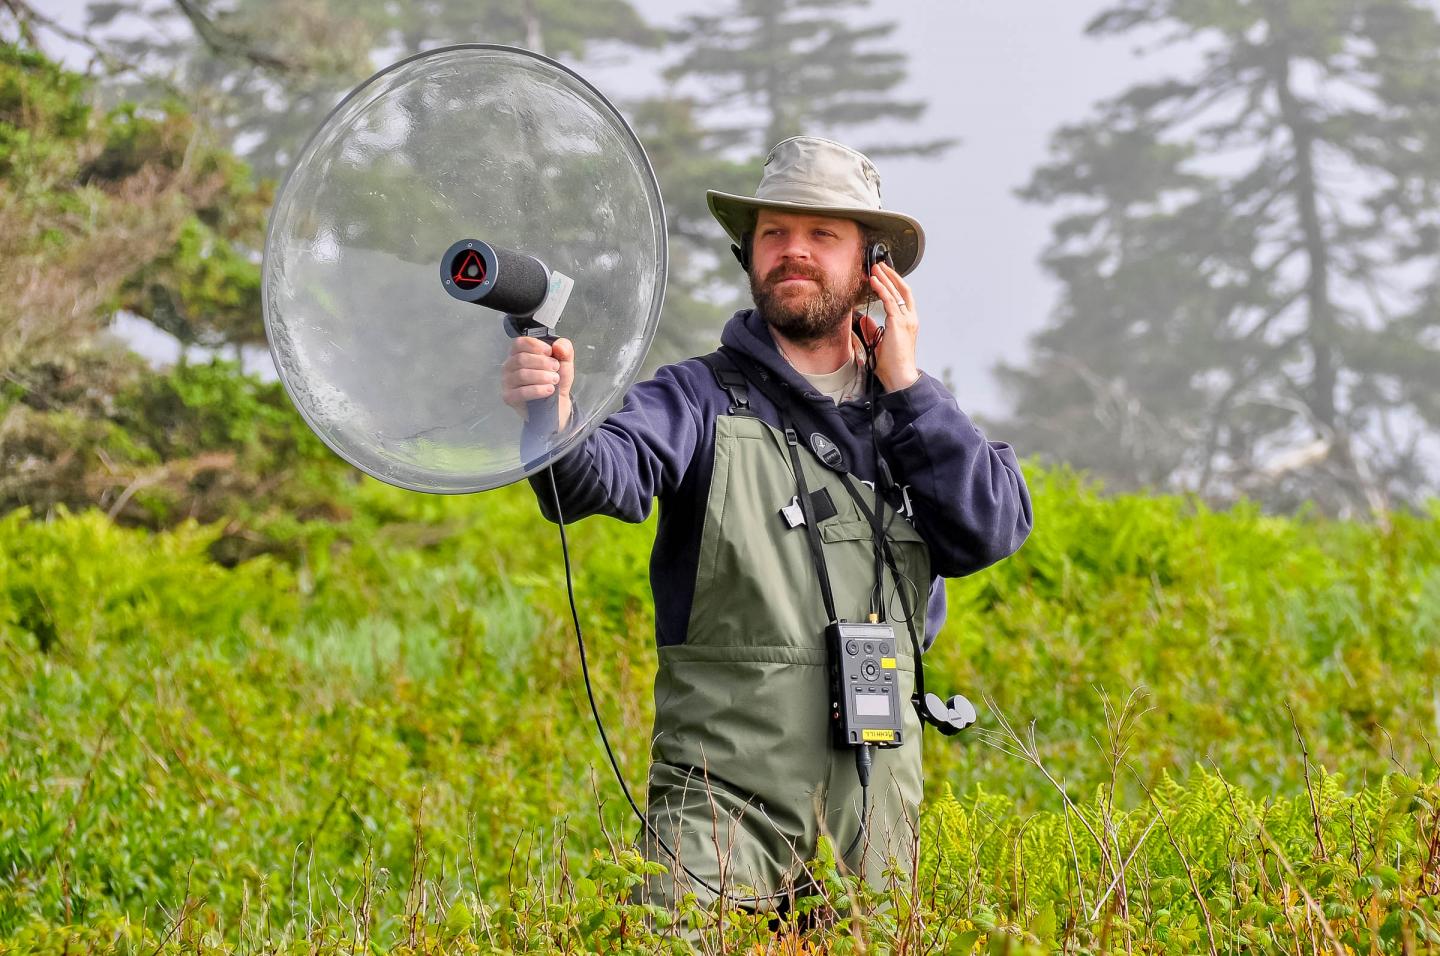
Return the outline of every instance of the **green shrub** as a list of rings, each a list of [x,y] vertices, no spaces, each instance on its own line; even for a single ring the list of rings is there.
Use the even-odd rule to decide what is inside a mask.
[[[344,520],[288,518],[286,550],[223,567],[212,556],[225,528],[184,523],[162,532],[120,527],[95,513],[0,518],[0,936],[12,952],[206,950],[348,952],[360,939],[393,952],[658,951],[674,944],[663,918],[620,902],[638,864],[623,851],[637,829],[611,777],[588,714],[570,627],[557,539],[523,486],[471,498],[420,497],[367,481],[345,486]],[[1396,953],[1436,947],[1436,772],[1423,740],[1434,723],[1432,629],[1440,586],[1440,520],[1397,514],[1388,528],[1207,510],[1183,499],[1105,498],[1066,473],[1034,473],[1038,530],[1016,558],[950,586],[951,617],[928,663],[933,685],[991,696],[980,726],[955,739],[927,738],[928,800],[919,888],[902,879],[888,903],[834,875],[827,901],[831,952],[927,945],[956,953],[970,948],[1191,953],[1277,950],[1288,937]],[[651,728],[652,620],[645,579],[652,528],[589,518],[571,528],[580,607],[601,711],[631,788],[642,787]],[[231,394],[203,368],[169,392],[180,408],[204,390],[187,442],[245,442],[247,424],[203,411],[233,401],[267,435],[264,397]],[[730,915],[729,946],[770,939],[766,926]],[[688,910],[679,920],[704,927],[713,916]],[[1127,881],[1105,894],[1121,859]]]

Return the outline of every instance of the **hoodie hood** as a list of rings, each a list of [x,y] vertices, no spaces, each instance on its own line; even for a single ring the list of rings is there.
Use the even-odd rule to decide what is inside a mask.
[[[779,351],[770,328],[755,308],[737,311],[727,322],[721,333],[721,343],[753,359],[787,385],[794,394],[823,406],[835,407],[833,400],[818,392],[809,382]]]
[[[867,403],[863,401],[848,402],[838,406],[835,401],[821,393],[780,353],[769,326],[755,308],[735,312],[722,330],[721,344],[756,361],[775,379],[782,383],[794,398],[791,408],[798,429],[808,436],[818,432],[841,449],[847,469],[863,480],[874,480],[874,450],[870,443],[870,421]]]

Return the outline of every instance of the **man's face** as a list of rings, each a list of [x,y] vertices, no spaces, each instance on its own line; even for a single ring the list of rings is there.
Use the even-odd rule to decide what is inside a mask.
[[[753,299],[765,320],[792,341],[809,342],[826,338],[848,323],[853,309],[869,283],[862,270],[862,230],[854,220],[767,210],[760,210],[753,241],[750,280]]]

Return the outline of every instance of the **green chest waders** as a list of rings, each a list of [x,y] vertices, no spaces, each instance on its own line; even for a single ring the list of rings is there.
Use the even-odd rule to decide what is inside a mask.
[[[716,420],[714,462],[703,526],[694,601],[684,645],[660,647],[646,817],[686,867],[734,901],[777,895],[776,899],[747,903],[756,911],[775,911],[791,890],[803,896],[808,885],[804,863],[814,856],[819,836],[827,834],[839,854],[854,843],[860,826],[861,796],[853,749],[838,749],[832,741],[824,628],[828,619],[804,527],[791,528],[779,513],[795,496],[797,484],[784,433],[757,418],[732,414]],[[922,784],[920,723],[910,705],[915,667],[896,588],[907,587],[918,633],[923,633],[930,568],[927,546],[909,523],[883,504],[894,558],[905,581],[884,570],[883,592],[895,627],[905,743],[874,753],[868,833],[843,862],[877,888],[892,861],[908,871],[913,861]],[[838,617],[864,622],[876,577],[872,527],[837,475],[805,452],[799,457],[812,498],[824,488],[838,513],[818,522]],[[672,873],[652,880],[644,890],[649,901],[666,906],[688,891],[706,903],[716,895],[689,878],[645,831],[639,836],[647,857],[666,864]]]

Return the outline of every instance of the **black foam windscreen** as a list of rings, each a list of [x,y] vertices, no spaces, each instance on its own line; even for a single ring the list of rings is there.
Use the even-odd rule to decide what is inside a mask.
[[[530,315],[540,308],[548,291],[549,273],[544,264],[533,256],[492,246],[495,258],[494,285],[478,304],[509,314]]]

